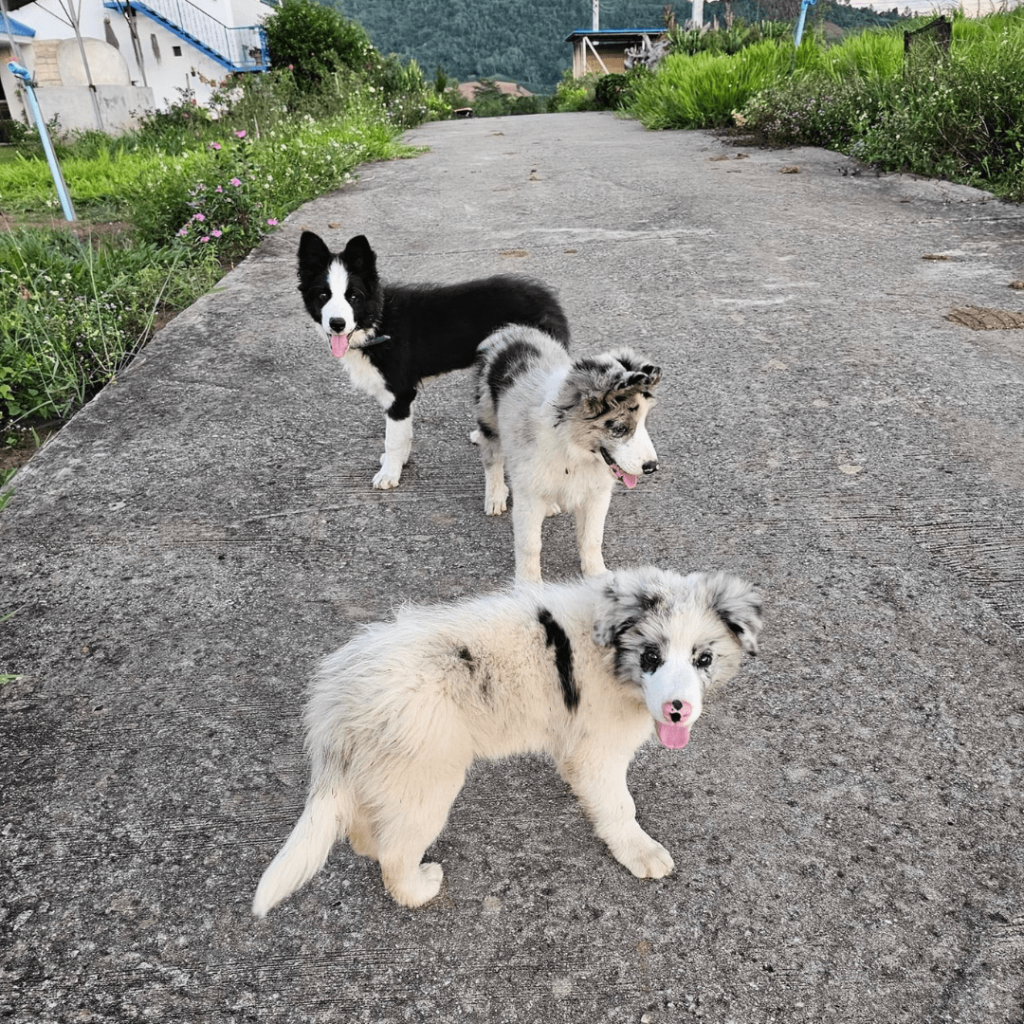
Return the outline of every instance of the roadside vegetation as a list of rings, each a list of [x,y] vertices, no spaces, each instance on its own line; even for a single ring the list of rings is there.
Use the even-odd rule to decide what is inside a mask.
[[[975,186],[1016,202],[1024,201],[1024,7],[976,20],[954,15],[949,52],[926,40],[916,42],[905,57],[903,31],[917,29],[932,19],[918,19],[893,28],[873,28],[826,47],[818,33],[810,33],[796,50],[789,38],[756,38],[732,54],[706,49],[690,54],[677,44],[653,74],[636,75],[620,108],[652,129],[737,127],[764,144],[778,146],[805,145],[821,146],[852,155],[881,170],[917,173]]]

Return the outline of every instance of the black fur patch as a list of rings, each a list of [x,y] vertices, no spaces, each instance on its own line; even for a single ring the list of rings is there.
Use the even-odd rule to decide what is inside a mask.
[[[497,408],[499,396],[511,387],[515,380],[527,367],[532,359],[540,356],[539,350],[533,345],[527,342],[516,342],[508,345],[499,352],[488,368],[487,381],[493,404]]]
[[[483,437],[489,440],[493,440],[497,435],[493,429],[481,420],[478,419],[477,424],[479,431]]]
[[[386,413],[387,418],[396,421],[404,420],[410,416],[412,404],[416,397],[417,393],[415,389],[410,392],[398,395]]]
[[[538,612],[538,620],[545,629],[547,646],[554,649],[556,666],[558,672],[564,703],[569,711],[574,711],[579,703],[580,695],[574,678],[572,646],[568,636],[546,608],[541,608]]]

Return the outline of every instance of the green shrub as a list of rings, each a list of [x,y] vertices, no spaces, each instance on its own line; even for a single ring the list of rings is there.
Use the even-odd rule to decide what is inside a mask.
[[[597,82],[600,76],[591,74],[580,78],[573,78],[571,70],[566,70],[548,102],[548,111],[553,112],[575,112],[596,110],[601,109],[596,98]]]
[[[639,83],[649,78],[653,73],[647,66],[639,65],[622,74],[615,73],[601,76],[596,82],[594,92],[594,104],[599,109],[621,110],[627,108],[632,104]]]
[[[22,122],[7,118],[0,118],[0,143],[5,144],[18,145],[23,143],[28,135],[30,130],[27,125]]]
[[[1016,201],[1024,200],[1024,39],[1024,9],[980,19],[954,18],[952,45],[947,55],[929,47],[914,47],[905,60],[902,30],[867,31],[819,54],[816,60],[805,62],[796,75],[768,85],[744,105],[740,120],[769,143],[821,145],[843,151],[887,171],[907,171],[979,186]]]
[[[263,22],[272,68],[292,70],[301,89],[315,89],[327,75],[345,68],[354,71],[364,70],[374,51],[366,32],[359,25],[344,18],[339,9],[316,0],[282,0],[282,4]]]
[[[784,76],[794,62],[798,68],[814,59],[814,45],[807,43],[795,51],[792,44],[767,41],[749,46],[733,56],[717,56],[706,51],[691,57],[672,53],[662,61],[654,75],[638,82],[630,110],[646,127],[656,129],[721,127],[732,123],[734,112],[739,111],[753,95]]]

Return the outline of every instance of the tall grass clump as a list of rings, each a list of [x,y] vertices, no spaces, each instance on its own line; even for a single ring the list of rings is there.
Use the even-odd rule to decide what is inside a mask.
[[[705,50],[691,57],[681,53],[670,54],[662,61],[654,75],[638,83],[629,112],[647,127],[654,129],[710,128],[730,125],[734,112],[742,108],[753,95],[786,75],[794,61],[799,68],[816,57],[816,52],[809,43],[795,51],[791,43],[769,40],[754,44],[733,55],[719,55]]]

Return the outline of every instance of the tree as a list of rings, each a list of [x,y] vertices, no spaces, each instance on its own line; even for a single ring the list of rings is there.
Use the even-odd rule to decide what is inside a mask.
[[[363,69],[373,50],[368,36],[361,26],[344,18],[338,9],[312,0],[283,0],[282,4],[264,23],[271,66],[279,69],[290,67],[299,86],[307,89],[316,87],[325,75],[346,67],[352,70]]]

